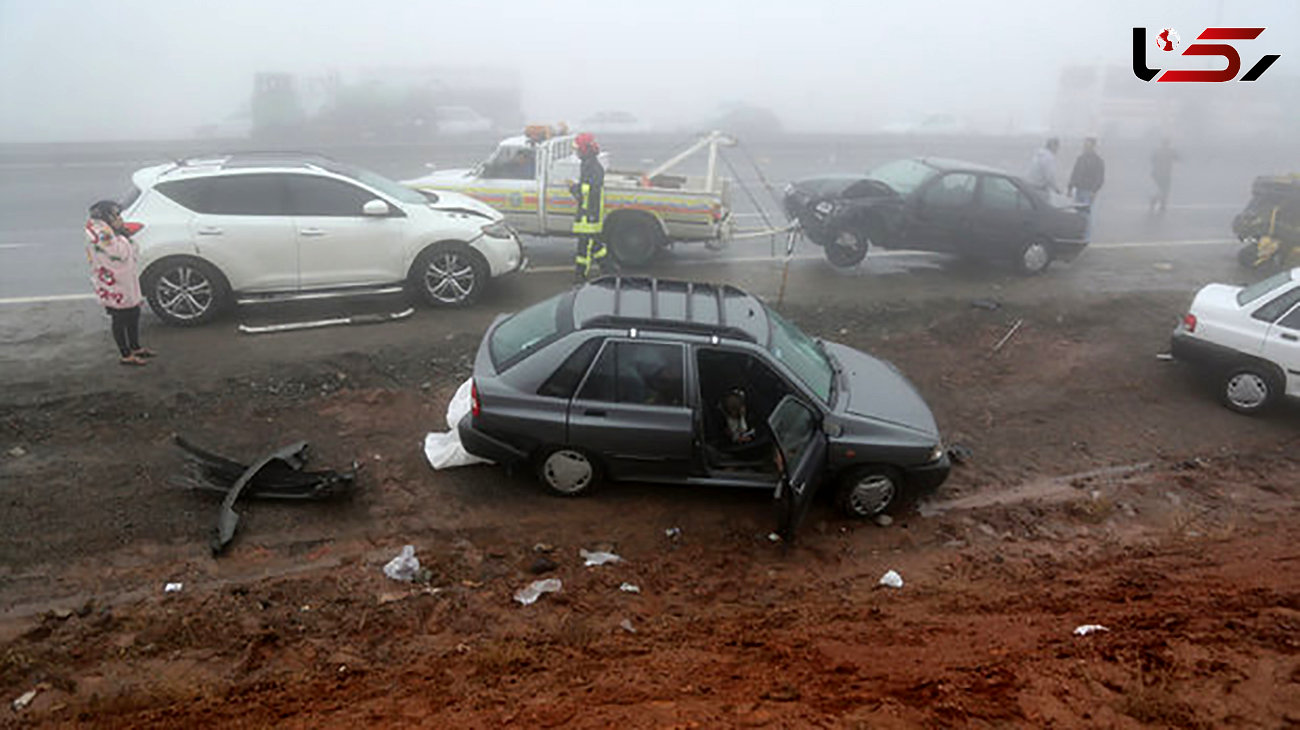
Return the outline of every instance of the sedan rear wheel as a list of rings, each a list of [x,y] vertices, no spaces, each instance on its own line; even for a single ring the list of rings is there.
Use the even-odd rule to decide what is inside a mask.
[[[584,451],[570,448],[556,448],[547,453],[541,460],[539,466],[539,476],[544,485],[556,495],[571,497],[586,494],[599,479],[599,467]]]
[[[1028,275],[1038,275],[1047,269],[1052,260],[1051,250],[1046,242],[1037,240],[1027,244],[1022,248],[1018,262],[1018,267],[1021,272]]]

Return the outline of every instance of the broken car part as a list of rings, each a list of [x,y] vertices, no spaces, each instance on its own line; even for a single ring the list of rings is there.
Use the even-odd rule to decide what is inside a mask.
[[[399,320],[411,316],[414,312],[414,308],[409,308],[400,312],[384,314],[357,315],[345,317],[308,321],[255,326],[243,324],[239,325],[239,331],[248,334],[263,334],[342,325],[374,324]]]

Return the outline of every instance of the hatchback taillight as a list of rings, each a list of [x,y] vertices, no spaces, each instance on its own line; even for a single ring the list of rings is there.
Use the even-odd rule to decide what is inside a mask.
[[[134,235],[144,228],[144,224],[137,222],[124,222],[123,227],[126,231],[128,235]]]
[[[476,383],[471,381],[471,414],[476,417],[479,416],[481,408],[479,396]]]
[[[1188,313],[1183,316],[1182,323],[1186,331],[1191,332],[1195,332],[1197,324],[1197,319],[1195,315]]]

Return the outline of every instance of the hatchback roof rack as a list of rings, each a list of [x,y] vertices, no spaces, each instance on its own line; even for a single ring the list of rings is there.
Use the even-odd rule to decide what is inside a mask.
[[[577,327],[608,326],[623,326],[738,338],[753,342],[765,342],[768,336],[768,323],[765,309],[753,296],[731,285],[637,276],[614,275],[595,279],[576,291],[574,302],[574,320]]]

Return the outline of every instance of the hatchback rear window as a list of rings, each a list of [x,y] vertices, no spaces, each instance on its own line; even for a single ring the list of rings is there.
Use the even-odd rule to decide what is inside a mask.
[[[1238,305],[1243,307],[1291,281],[1291,271],[1283,271],[1242,289],[1237,295]]]
[[[501,371],[526,357],[541,346],[549,342],[560,333],[559,313],[561,300],[565,295],[559,295],[538,303],[511,316],[495,328],[489,338],[489,353],[496,369]]]

